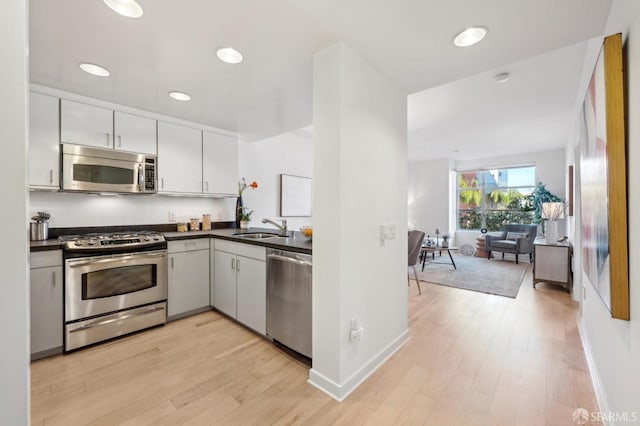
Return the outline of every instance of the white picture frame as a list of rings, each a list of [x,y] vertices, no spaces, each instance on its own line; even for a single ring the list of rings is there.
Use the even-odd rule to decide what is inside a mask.
[[[280,217],[310,217],[312,213],[312,179],[308,177],[304,177],[284,174],[280,174]]]

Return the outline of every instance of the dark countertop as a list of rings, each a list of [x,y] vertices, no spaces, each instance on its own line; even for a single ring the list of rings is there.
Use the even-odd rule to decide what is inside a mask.
[[[278,229],[268,228],[251,228],[247,230],[243,230],[235,228],[228,228],[224,229],[216,229],[208,231],[168,232],[164,233],[165,238],[169,241],[199,238],[205,238],[208,236],[215,238],[278,249],[292,251],[305,254],[312,254],[312,242],[305,239],[298,231],[294,232],[294,237],[278,237],[261,240],[255,240],[236,237],[232,234],[261,232],[266,233],[277,233]]]
[[[305,254],[312,254],[312,242],[305,239],[298,231],[294,232],[294,237],[278,237],[261,240],[256,240],[237,238],[232,234],[261,232],[268,233],[277,233],[278,231],[272,228],[252,228],[248,230],[243,230],[235,228],[227,228],[223,229],[214,229],[210,231],[165,232],[163,234],[167,241],[171,241],[211,237],[221,239],[266,247],[292,251]],[[32,252],[63,249],[63,244],[57,239],[51,239],[44,241],[30,241],[30,251]]]
[[[58,250],[63,248],[63,244],[57,239],[50,239],[43,241],[30,241],[30,251],[33,252],[53,250]]]

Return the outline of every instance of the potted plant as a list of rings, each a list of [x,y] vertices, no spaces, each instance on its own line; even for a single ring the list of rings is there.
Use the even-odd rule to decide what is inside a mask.
[[[564,202],[561,198],[551,193],[541,181],[536,186],[534,192],[527,197],[527,204],[526,208],[530,210],[534,210],[534,218],[533,223],[542,225],[541,233],[545,233],[545,224],[543,220],[543,203],[556,202]]]
[[[239,209],[240,211],[240,228],[243,229],[249,229],[249,225],[251,218],[252,215],[254,211],[252,210],[247,210],[247,208],[243,206]]]
[[[448,240],[450,239],[450,235],[445,233],[445,234],[442,235],[442,247],[444,248],[448,248],[449,244]]]

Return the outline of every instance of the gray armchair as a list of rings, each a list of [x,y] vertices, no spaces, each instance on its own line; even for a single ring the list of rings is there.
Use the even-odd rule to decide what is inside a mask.
[[[516,264],[518,264],[518,256],[521,254],[529,254],[529,261],[531,262],[533,258],[533,243],[537,234],[537,225],[521,224],[505,224],[501,235],[486,235],[485,240],[486,251],[488,252],[488,259],[491,259],[491,251],[502,252],[502,257],[504,260],[504,254],[509,253],[515,255]]]
[[[421,296],[421,291],[420,287],[418,274],[415,266],[418,261],[418,257],[421,252],[422,244],[425,235],[424,231],[414,230],[409,232],[408,237],[408,266],[412,268],[414,273],[415,280],[420,294]]]

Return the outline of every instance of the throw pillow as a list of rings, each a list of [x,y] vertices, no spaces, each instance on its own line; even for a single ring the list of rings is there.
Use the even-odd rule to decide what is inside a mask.
[[[527,237],[527,233],[521,232],[508,232],[506,238],[506,240],[515,240],[518,238],[525,238]]]

